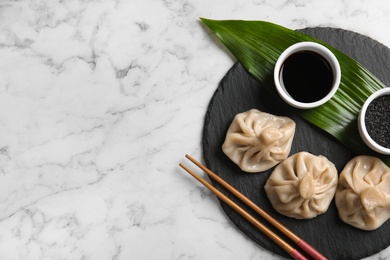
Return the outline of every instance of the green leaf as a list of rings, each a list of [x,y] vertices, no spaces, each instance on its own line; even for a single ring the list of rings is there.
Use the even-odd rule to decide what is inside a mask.
[[[376,153],[367,147],[359,135],[357,121],[360,110],[365,100],[374,92],[385,87],[378,79],[358,62],[329,45],[315,38],[266,21],[214,20],[200,18],[216,35],[253,77],[261,82],[267,82],[265,85],[272,94],[277,95],[273,82],[273,69],[280,54],[287,48],[293,44],[304,41],[308,41],[320,43],[330,49],[338,59],[342,73],[339,89],[329,101],[317,108],[302,110],[291,108],[304,119],[327,132],[358,154],[369,154],[380,158],[390,167],[390,156],[383,155]]]

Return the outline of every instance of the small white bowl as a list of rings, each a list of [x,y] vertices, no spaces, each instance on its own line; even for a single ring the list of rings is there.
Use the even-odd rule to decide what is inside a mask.
[[[386,86],[386,88],[380,90],[373,93],[365,102],[359,114],[358,123],[358,127],[360,135],[363,140],[368,147],[377,152],[382,154],[389,155],[390,155],[390,148],[387,148],[380,145],[374,141],[368,133],[366,126],[365,120],[367,108],[373,100],[381,96],[386,95],[390,95],[390,88]]]
[[[318,43],[312,42],[301,42],[292,45],[285,50],[279,57],[274,68],[274,81],[278,92],[281,97],[285,102],[294,107],[302,109],[308,109],[320,106],[329,100],[336,92],[339,86],[341,77],[341,71],[339,63],[337,59],[333,53],[329,49],[322,45]],[[317,101],[308,103],[300,102],[292,98],[290,94],[287,91],[281,79],[281,70],[286,59],[293,54],[302,51],[309,51],[316,52],[328,61],[331,67],[333,72],[334,78],[333,84],[330,91],[326,96],[321,99]]]

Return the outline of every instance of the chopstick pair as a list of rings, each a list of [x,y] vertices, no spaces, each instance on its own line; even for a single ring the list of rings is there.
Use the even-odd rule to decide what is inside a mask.
[[[233,187],[221,178],[199,162],[187,154],[185,157],[205,172],[210,177],[216,181],[242,201],[262,217],[279,230],[296,244],[303,250],[316,260],[324,260],[328,259],[325,257],[310,245],[278,221]],[[295,259],[300,260],[308,259],[299,252],[299,251],[290,245],[280,237],[235,203],[208,182],[184,165],[182,163],[178,164],[191,175],[214,193],[218,197],[226,203],[272,240],[288,253]]]

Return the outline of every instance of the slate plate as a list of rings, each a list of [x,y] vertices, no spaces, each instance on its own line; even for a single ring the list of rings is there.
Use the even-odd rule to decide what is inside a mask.
[[[311,220],[297,220],[283,216],[274,210],[268,200],[263,187],[272,169],[266,172],[256,174],[243,172],[225,156],[221,149],[228,127],[236,114],[254,108],[277,115],[290,117],[296,122],[297,127],[290,155],[302,151],[307,151],[316,155],[324,155],[335,164],[340,173],[344,165],[355,156],[353,152],[343,146],[335,139],[323,131],[314,127],[296,115],[277,97],[269,96],[263,84],[274,84],[270,81],[264,82],[258,82],[237,62],[226,74],[212,98],[207,111],[203,133],[203,154],[206,165],[213,171],[230,183],[294,232],[316,248],[330,259],[358,259],[372,255],[390,246],[390,221],[388,221],[378,229],[374,231],[362,231],[344,223],[340,220],[333,200],[329,210],[325,213]],[[388,61],[390,61],[390,51],[387,47],[368,37],[346,30],[330,28],[308,28],[299,31],[315,37],[331,45],[360,62],[385,84],[390,87],[390,70]],[[262,247],[289,259],[291,257],[229,207],[221,201],[222,208],[234,224],[246,235]],[[236,199],[227,192],[224,193],[239,203]],[[221,188],[217,183],[212,184],[221,190]]]

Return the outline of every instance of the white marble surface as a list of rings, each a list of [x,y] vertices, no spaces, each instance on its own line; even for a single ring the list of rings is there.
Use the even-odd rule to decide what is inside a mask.
[[[210,1],[138,0],[107,1],[27,0],[11,1],[1,0],[0,5],[0,259],[113,259],[280,259],[250,241],[233,226],[221,210],[216,198],[178,167],[186,152],[201,159],[201,136],[203,120],[208,103],[220,80],[235,61],[221,46],[216,44],[198,18],[267,20],[294,29],[312,26],[329,26],[352,30],[369,36],[390,47],[390,2],[361,0],[255,0],[249,1],[227,0]],[[390,248],[369,259],[390,259]]]

